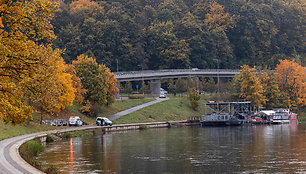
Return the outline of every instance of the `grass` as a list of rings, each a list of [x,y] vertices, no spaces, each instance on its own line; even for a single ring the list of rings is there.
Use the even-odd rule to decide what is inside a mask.
[[[29,125],[17,125],[13,126],[10,124],[6,124],[1,121],[0,122],[0,140],[1,140],[17,136],[25,134],[29,134],[31,133],[44,131],[49,130],[53,130],[57,128],[59,128],[58,127],[43,125],[38,124],[40,123],[34,122],[30,122]]]
[[[139,99],[121,100],[117,100],[115,103],[110,106],[103,107],[100,114],[97,115],[99,116],[108,117],[114,114],[122,111],[133,107],[145,103],[155,100],[154,98],[146,98],[144,99]]]
[[[28,141],[20,146],[19,150],[20,154],[23,158],[23,159],[36,168],[48,174],[57,174],[59,173],[58,169],[51,165],[52,166],[43,167],[40,163],[36,158],[37,157],[39,153],[43,152],[44,148],[44,147],[39,139],[34,139],[29,141]]]
[[[5,124],[4,122],[0,121],[0,141],[9,138],[25,134],[50,130],[65,128],[66,127],[58,127],[45,125],[41,125],[40,122],[40,114],[38,113],[33,113],[32,118],[33,116],[33,121],[31,121],[27,124],[23,125],[18,125],[12,126],[12,124]],[[155,99],[150,98],[152,99],[144,99],[126,100],[122,100],[116,101],[113,105],[104,107],[101,110],[101,114],[98,115],[107,117],[111,115],[121,111],[153,100]],[[79,109],[80,105],[75,104],[71,106],[70,106],[58,115],[58,117],[45,115],[44,114],[43,119],[66,118],[73,115],[74,116],[80,116],[81,119],[90,124],[95,122],[95,118],[91,118],[86,116],[79,112]]]
[[[136,123],[150,122],[161,121],[170,121],[185,120],[191,117],[192,116],[198,116],[202,114],[200,110],[199,111],[195,111],[193,110],[189,107],[189,103],[185,96],[180,98],[176,97],[174,98],[170,98],[169,100],[158,103],[153,105],[149,107],[144,108],[135,112],[122,117],[118,119],[114,120],[114,124]],[[200,101],[200,103],[202,102],[204,101]]]

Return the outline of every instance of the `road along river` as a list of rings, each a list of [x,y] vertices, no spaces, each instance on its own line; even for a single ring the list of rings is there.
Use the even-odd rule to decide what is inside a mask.
[[[0,174],[32,174],[30,173],[37,174],[42,173],[42,172],[33,167],[26,162],[20,157],[19,152],[18,150],[21,145],[27,141],[33,139],[37,137],[44,137],[48,134],[54,134],[64,132],[79,130],[83,130],[94,129],[99,128],[96,126],[85,126],[81,127],[71,127],[66,129],[49,131],[30,134],[15,137],[1,141],[0,142]],[[160,102],[167,100],[168,99],[161,99],[157,98],[157,100],[152,101],[132,108],[127,110],[111,116],[112,119],[120,118],[120,117],[140,109],[151,105]]]

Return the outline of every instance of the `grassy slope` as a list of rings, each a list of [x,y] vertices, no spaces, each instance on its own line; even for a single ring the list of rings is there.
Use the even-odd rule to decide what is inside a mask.
[[[39,124],[40,120],[40,114],[34,112],[33,117],[33,121],[30,122],[29,125],[19,125],[13,126],[10,124],[5,125],[1,120],[0,123],[0,140],[13,137],[16,136],[37,132],[62,128],[63,127],[58,127],[45,125],[41,125]],[[116,101],[113,105],[106,107],[102,108],[101,112],[103,112],[98,116],[109,116],[113,114],[129,108],[135,106],[154,100],[154,99],[138,99],[136,100],[128,100]],[[68,107],[66,110],[59,114],[59,118],[66,118],[72,115],[76,116],[80,116],[84,121],[90,124],[95,122],[95,118],[90,118],[84,115],[79,112],[79,105],[75,105]],[[45,115],[43,118],[46,119],[51,119],[56,117],[49,116]]]
[[[201,112],[192,110],[189,106],[188,100],[184,97],[185,98],[170,98],[169,100],[158,103],[135,112],[122,117],[116,120],[114,120],[114,124],[133,123],[153,122],[156,121],[170,121],[181,120],[185,120],[192,116],[197,116],[201,115]]]

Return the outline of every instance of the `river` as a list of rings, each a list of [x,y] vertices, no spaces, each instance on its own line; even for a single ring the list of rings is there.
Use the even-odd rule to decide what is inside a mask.
[[[55,142],[47,144],[44,152],[38,157],[43,165],[53,165],[60,169],[61,173],[168,173],[273,173],[306,173],[306,124],[286,124],[284,125],[264,125],[236,127],[200,127],[151,129],[139,131],[131,131],[111,133],[80,138],[72,138],[65,141]]]

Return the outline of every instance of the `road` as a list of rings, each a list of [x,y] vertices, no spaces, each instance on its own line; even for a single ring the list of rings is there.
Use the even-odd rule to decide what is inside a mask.
[[[23,160],[19,154],[18,150],[21,145],[27,141],[33,139],[37,137],[43,137],[47,135],[47,134],[58,133],[77,130],[94,129],[98,127],[94,125],[91,126],[74,127],[70,127],[66,129],[48,131],[23,135],[0,141],[0,174],[40,174],[44,173],[40,171],[33,167]],[[137,106],[113,115],[109,118],[112,120],[116,119],[133,112],[145,107],[167,100],[168,99],[161,99],[157,98],[156,100]]]
[[[169,99],[167,98],[156,98],[156,100],[142,104],[137,106],[123,111],[115,114],[109,117],[110,120],[114,120],[119,118],[125,115],[129,114],[145,107],[158,103]]]

